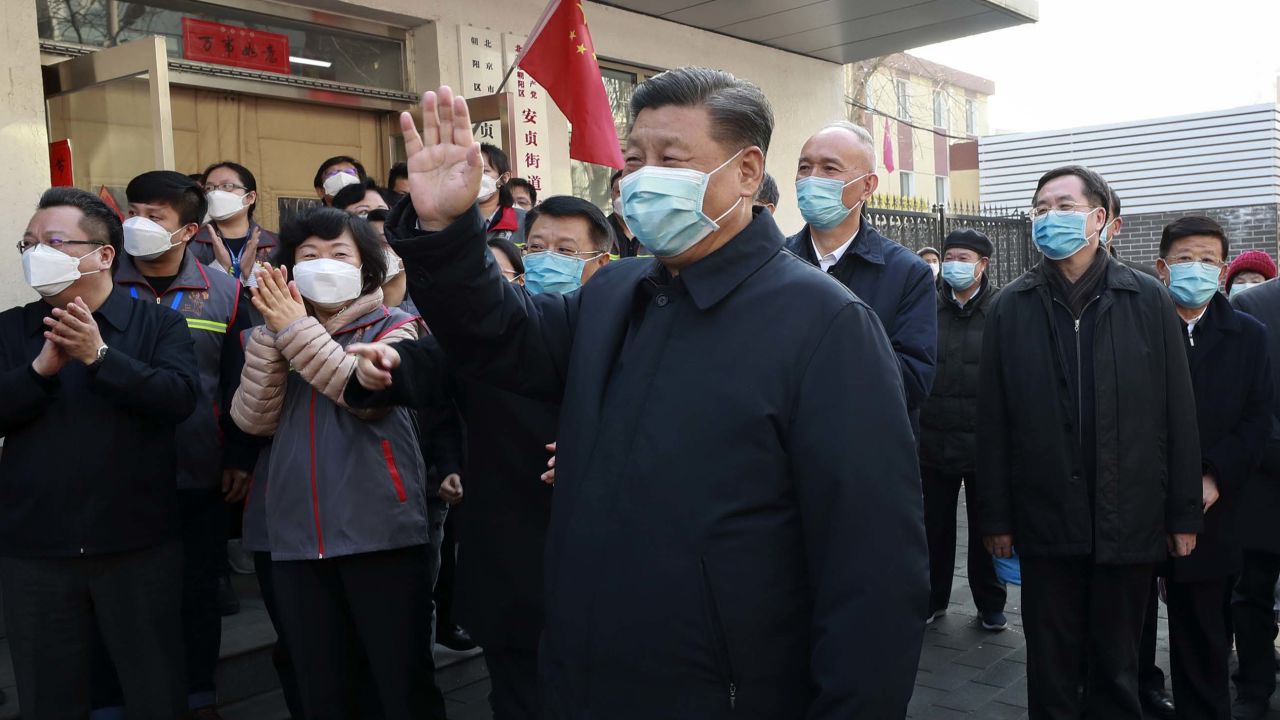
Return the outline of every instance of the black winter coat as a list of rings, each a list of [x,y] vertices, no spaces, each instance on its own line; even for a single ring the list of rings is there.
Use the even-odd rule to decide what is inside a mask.
[[[931,392],[921,411],[921,465],[942,473],[971,475],[976,469],[977,448],[976,437],[979,373],[984,327],[988,313],[1000,290],[989,282],[988,275],[984,273],[980,293],[962,308],[955,300],[950,286],[944,284],[937,292],[938,324],[937,365]]]
[[[1260,465],[1247,482],[1242,494],[1238,522],[1242,535],[1242,544],[1245,549],[1258,550],[1280,554],[1280,488],[1280,423],[1274,419],[1280,417],[1280,392],[1274,392],[1272,402],[1273,428],[1261,454]],[[1272,281],[1239,294],[1231,300],[1233,306],[1260,321],[1266,327],[1268,355],[1271,359],[1272,387],[1280,387],[1280,282]]]
[[[1190,336],[1184,335],[1196,403],[1203,469],[1215,477],[1221,498],[1204,514],[1204,530],[1198,537],[1195,550],[1187,557],[1172,560],[1173,576],[1178,581],[1197,581],[1233,575],[1240,571],[1240,529],[1238,513],[1242,491],[1272,430],[1273,390],[1265,327],[1251,316],[1233,309],[1226,297],[1217,293]]]
[[[656,259],[630,259],[612,263],[573,293],[530,295],[504,281],[484,245],[479,215],[473,210],[440,232],[420,233],[404,201],[387,223],[394,249],[405,261],[411,294],[451,359],[477,378],[561,405],[557,477],[546,553],[546,620],[540,655],[547,718],[902,718],[916,674],[928,585],[918,466],[897,359],[873,312],[846,290],[787,252],[773,218],[765,212],[720,249],[671,278]]]
[[[984,536],[1011,534],[1018,553],[1031,557],[1092,555],[1101,564],[1155,563],[1167,559],[1167,534],[1198,532],[1202,526],[1200,457],[1195,405],[1181,329],[1171,297],[1157,281],[1110,260],[1101,283],[1101,295],[1084,316],[1092,325],[1092,363],[1079,375],[1093,378],[1092,409],[1096,457],[1093,493],[1085,476],[1079,426],[1082,413],[1069,386],[1064,347],[1077,341],[1060,333],[1044,267],[1037,266],[1003,289],[987,320],[980,371],[977,488],[980,530]]]

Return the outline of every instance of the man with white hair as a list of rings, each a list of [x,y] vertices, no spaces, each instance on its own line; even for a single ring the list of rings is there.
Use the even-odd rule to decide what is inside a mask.
[[[929,395],[935,371],[937,332],[935,285],[931,267],[910,250],[883,236],[861,216],[861,208],[878,187],[873,139],[866,129],[843,120],[825,127],[807,141],[801,150],[796,177],[798,204],[806,225],[787,241],[787,249],[836,278],[875,311],[889,337],[901,367],[907,405],[917,438],[919,434],[919,407]]]

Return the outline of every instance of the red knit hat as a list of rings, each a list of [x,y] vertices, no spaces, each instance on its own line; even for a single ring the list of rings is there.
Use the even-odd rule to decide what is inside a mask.
[[[1225,287],[1230,288],[1234,277],[1239,273],[1252,271],[1260,274],[1267,280],[1271,280],[1277,277],[1277,267],[1270,255],[1265,252],[1256,250],[1249,250],[1241,253],[1230,263],[1225,281]]]

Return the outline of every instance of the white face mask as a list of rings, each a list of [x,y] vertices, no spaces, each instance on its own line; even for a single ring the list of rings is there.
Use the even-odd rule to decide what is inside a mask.
[[[341,305],[359,297],[362,285],[362,277],[360,268],[335,259],[323,258],[301,262],[295,265],[293,273],[299,292],[304,298],[321,307]]]
[[[182,231],[183,228],[170,232],[156,222],[141,216],[134,216],[126,220],[123,224],[125,249],[128,254],[143,260],[154,260],[176,245],[181,244],[171,242],[172,237]]]
[[[245,200],[247,196],[242,196],[223,190],[214,190],[207,193],[208,207],[208,216],[214,220],[220,221],[228,219],[246,208]]]
[[[56,295],[66,289],[83,276],[100,272],[100,270],[85,272],[79,270],[80,262],[100,251],[105,246],[101,246],[80,258],[73,257],[46,245],[40,244],[22,254],[23,271],[27,283],[43,297],[50,297]]]
[[[404,271],[404,268],[401,260],[390,248],[384,250],[387,269],[384,279],[384,284],[393,279]]]
[[[486,174],[482,174],[480,188],[477,197],[477,202],[483,202],[491,198],[498,190],[497,180]]]
[[[358,176],[344,171],[340,171],[325,179],[322,186],[325,193],[331,197],[335,196],[344,188],[350,185],[358,184],[361,182]]]

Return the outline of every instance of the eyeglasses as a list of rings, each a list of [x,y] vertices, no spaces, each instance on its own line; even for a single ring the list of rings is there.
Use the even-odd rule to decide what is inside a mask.
[[[1196,262],[1220,268],[1225,267],[1226,263],[1221,261],[1205,259],[1200,259],[1190,256],[1180,256],[1171,258],[1164,258],[1165,263],[1170,266]]]
[[[242,185],[230,182],[226,182],[218,185],[205,185],[205,191],[208,192],[215,190],[221,190],[227,192],[233,192],[237,190],[243,190],[248,191],[248,188]]]
[[[1029,214],[1032,219],[1036,219],[1041,217],[1050,212],[1068,213],[1077,212],[1088,212],[1101,206],[1091,206],[1087,204],[1079,203],[1067,203],[1065,202],[1053,207],[1045,206],[1040,206],[1034,207],[1029,210]]]
[[[55,237],[51,237],[42,243],[33,239],[25,238],[17,242],[16,247],[20,255],[40,244],[44,244],[55,249],[65,252],[62,247],[69,245],[107,245],[108,243],[104,241],[90,241],[68,240]]]
[[[553,251],[546,248],[525,246],[524,255],[530,255],[547,252],[554,252],[561,255],[580,257],[585,260],[593,260],[606,253],[599,251],[574,251],[564,248]]]

